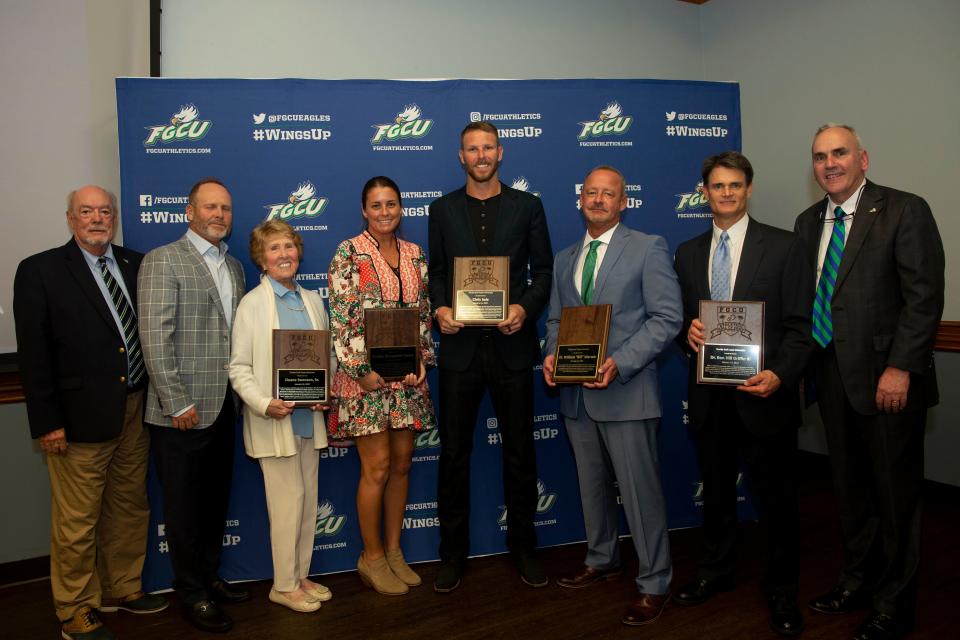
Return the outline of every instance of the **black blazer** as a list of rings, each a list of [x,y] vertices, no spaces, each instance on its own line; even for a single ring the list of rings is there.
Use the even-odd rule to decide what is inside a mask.
[[[799,427],[802,421],[798,384],[812,350],[811,327],[812,305],[815,291],[813,274],[798,236],[791,232],[760,223],[750,218],[745,236],[732,296],[734,300],[765,301],[764,336],[764,368],[772,371],[781,379],[781,387],[768,398],[759,398],[745,392],[735,392],[736,404],[742,422],[755,435],[772,434],[782,429]],[[699,317],[699,300],[710,300],[708,269],[712,227],[709,231],[680,245],[674,258],[683,296],[684,324],[677,340],[691,358],[689,370],[688,413],[694,428],[701,428],[706,422],[714,395],[727,389],[713,385],[697,384],[695,356],[686,343],[687,332],[693,319]]]
[[[525,309],[527,317],[521,330],[511,336],[494,329],[494,339],[498,353],[507,369],[516,370],[531,367],[541,358],[536,323],[549,298],[552,274],[553,256],[544,210],[540,198],[511,188],[501,183],[501,200],[494,240],[488,255],[510,256],[510,304],[519,304]],[[465,187],[449,193],[430,204],[429,211],[429,287],[432,309],[452,305],[453,257],[481,255],[470,224]],[[439,368],[465,371],[471,363],[482,329],[467,327],[452,335],[440,334]]]
[[[36,438],[63,427],[68,442],[102,442],[118,437],[122,429],[127,397],[127,359],[124,341],[102,294],[75,240],[71,239],[65,245],[25,258],[18,267],[14,283],[14,309],[20,368],[32,436]],[[134,309],[137,301],[137,273],[143,254],[114,245],[113,251]]]
[[[935,405],[939,400],[933,356],[933,348],[944,304],[944,253],[939,231],[928,204],[919,196],[867,182],[856,210],[855,217],[840,263],[832,302],[833,342],[845,392],[854,410],[864,415],[876,415],[875,395],[880,375],[888,365],[909,371],[911,378],[905,410],[912,411]],[[795,228],[805,243],[808,261],[815,271],[827,201],[826,197],[798,215]]]

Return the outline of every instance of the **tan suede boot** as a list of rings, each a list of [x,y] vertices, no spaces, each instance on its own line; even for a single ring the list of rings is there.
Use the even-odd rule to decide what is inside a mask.
[[[422,581],[420,577],[406,562],[400,549],[394,550],[387,550],[385,557],[388,564],[392,572],[402,581],[409,586],[419,586]]]
[[[392,572],[385,556],[370,562],[366,561],[365,557],[362,553],[357,564],[357,569],[362,582],[367,586],[384,595],[402,595],[408,593],[408,586]]]

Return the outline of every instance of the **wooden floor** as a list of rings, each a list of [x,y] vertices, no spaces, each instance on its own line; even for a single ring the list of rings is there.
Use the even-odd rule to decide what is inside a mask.
[[[578,591],[559,588],[554,584],[538,590],[523,585],[506,555],[471,560],[461,589],[443,596],[433,593],[431,585],[437,566],[435,562],[416,566],[426,583],[403,597],[385,597],[364,588],[354,572],[321,578],[334,592],[334,598],[314,614],[297,614],[267,601],[269,582],[252,583],[253,602],[226,607],[236,624],[228,639],[313,638],[335,640],[378,638],[416,639],[547,638],[554,640],[581,638],[654,638],[668,640],[758,639],[777,637],[769,630],[766,603],[758,588],[765,554],[756,524],[741,525],[739,587],[698,607],[668,606],[658,623],[644,628],[624,627],[618,620],[636,592],[630,575],[637,563],[628,540],[623,548],[627,570],[620,580]],[[801,504],[802,511],[801,602],[806,622],[805,639],[849,638],[864,614],[827,616],[807,610],[805,603],[810,597],[833,586],[840,561],[837,518],[825,457],[802,453]],[[927,487],[918,626],[911,639],[938,640],[958,637],[954,607],[960,603],[960,524],[960,489],[930,483]],[[0,588],[0,639],[59,638],[58,624],[52,610],[47,579]],[[120,638],[144,639],[212,637],[195,631],[181,618],[173,601],[170,609],[157,615],[103,614],[103,619]],[[691,530],[671,533],[676,585],[693,576],[699,551],[699,531]],[[551,577],[578,567],[583,559],[583,544],[545,549],[541,555]]]

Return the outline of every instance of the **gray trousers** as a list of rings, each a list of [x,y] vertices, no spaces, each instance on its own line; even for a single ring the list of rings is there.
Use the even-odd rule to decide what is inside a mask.
[[[639,562],[639,571],[636,581],[640,593],[660,595],[668,592],[672,578],[672,568],[664,497],[661,486],[657,448],[658,419],[634,421],[596,422],[583,413],[576,419],[564,418],[568,437],[575,454],[588,548],[585,564],[600,571],[620,566],[618,531],[619,517],[618,488]]]

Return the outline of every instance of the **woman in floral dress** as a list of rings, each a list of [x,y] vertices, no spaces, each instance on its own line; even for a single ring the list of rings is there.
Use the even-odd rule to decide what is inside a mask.
[[[328,277],[331,330],[339,364],[332,386],[339,403],[327,427],[332,439],[354,439],[360,459],[361,472],[357,495],[358,516],[364,549],[356,565],[362,581],[384,595],[402,595],[422,580],[407,564],[400,549],[400,534],[404,515],[415,434],[436,426],[424,369],[435,364],[431,333],[431,318],[427,282],[427,262],[421,247],[396,237],[403,213],[399,189],[392,179],[378,175],[365,183],[361,198],[365,229],[360,235],[340,243],[331,262]],[[400,382],[386,382],[369,364],[364,337],[364,310],[370,308],[392,308],[410,307],[419,309],[420,371],[410,373]],[[384,537],[380,537],[382,515]]]

